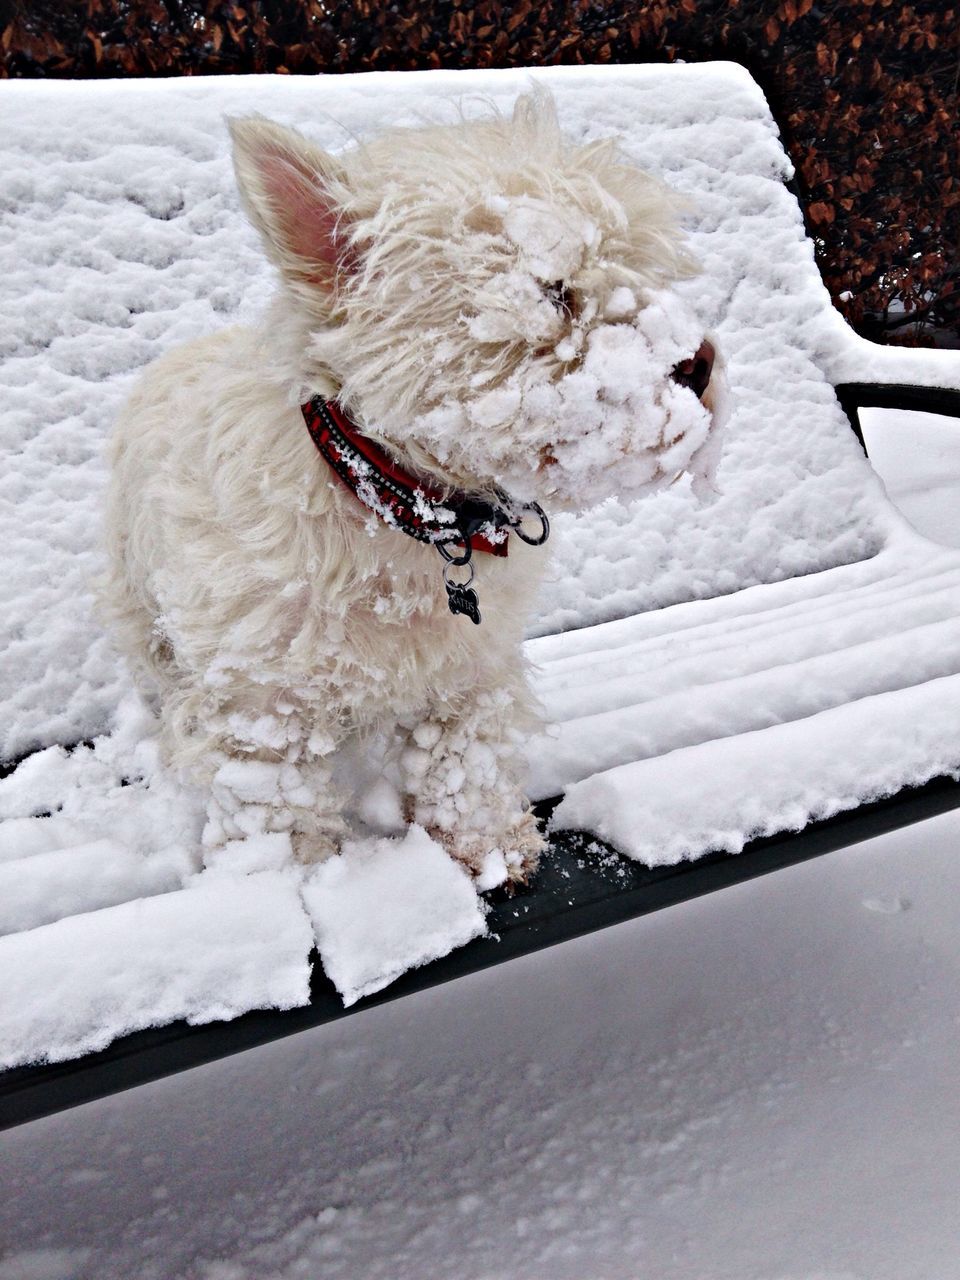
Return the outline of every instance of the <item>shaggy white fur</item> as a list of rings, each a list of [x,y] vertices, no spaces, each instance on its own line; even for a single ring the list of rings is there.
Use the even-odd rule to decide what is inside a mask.
[[[550,96],[541,90],[519,98],[513,115],[389,133],[334,158],[291,131],[259,118],[232,122],[237,179],[245,206],[282,278],[279,293],[260,330],[235,328],[172,352],[147,370],[121,415],[114,438],[107,529],[111,568],[102,596],[122,647],[159,702],[169,759],[193,770],[211,789],[207,846],[262,832],[289,830],[300,858],[319,859],[336,850],[345,832],[335,761],[347,741],[373,733],[394,735],[408,813],[474,871],[497,848],[518,880],[534,868],[542,842],[523,795],[518,745],[536,720],[519,645],[546,554],[511,537],[508,558],[474,555],[484,623],[478,627],[448,611],[437,552],[378,520],[330,471],[307,434],[298,405],[312,396],[337,397],[362,431],[431,486],[578,510],[612,493],[654,490],[687,471],[703,479],[715,452],[710,393],[701,399],[670,376],[704,336],[659,294],[694,269],[677,228],[678,201],[655,180],[619,160],[610,142],[577,147],[561,135]]]

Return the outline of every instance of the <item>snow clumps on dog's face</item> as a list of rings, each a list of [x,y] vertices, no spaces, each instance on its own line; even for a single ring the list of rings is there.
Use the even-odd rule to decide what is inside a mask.
[[[450,488],[505,491],[515,498],[581,509],[615,493],[625,497],[658,488],[685,472],[706,473],[715,451],[709,438],[713,405],[670,376],[675,367],[696,354],[704,335],[669,286],[695,271],[677,227],[679,200],[655,179],[619,159],[611,140],[575,146],[559,130],[552,98],[540,89],[519,99],[512,117],[393,131],[333,158],[290,130],[257,118],[232,123],[238,181],[244,202],[286,284],[279,338],[301,349],[286,356],[298,368],[304,399],[319,375],[332,374],[340,387],[339,398],[362,431]]]

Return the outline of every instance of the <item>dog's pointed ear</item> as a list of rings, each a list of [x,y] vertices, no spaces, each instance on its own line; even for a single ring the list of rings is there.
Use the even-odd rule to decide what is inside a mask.
[[[237,182],[246,213],[262,238],[269,256],[291,283],[332,289],[339,271],[348,267],[350,245],[339,218],[338,190],[343,193],[343,169],[335,160],[296,131],[259,116],[229,120]]]
[[[556,145],[559,140],[559,124],[555,100],[547,88],[535,82],[528,91],[522,94],[516,99],[512,115],[512,123],[515,130],[521,131],[531,138],[539,139],[541,143]]]

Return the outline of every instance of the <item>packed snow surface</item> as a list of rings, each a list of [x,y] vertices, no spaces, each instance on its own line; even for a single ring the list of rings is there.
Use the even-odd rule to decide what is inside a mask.
[[[192,888],[140,898],[104,910],[90,911],[0,939],[0,1067],[47,1058],[55,1060],[102,1048],[119,1034],[182,1019],[196,1023],[232,1018],[253,1007],[289,1008],[306,1003],[309,997],[309,955],[312,933],[295,886],[288,874],[267,872],[241,877],[212,877]]]
[[[1,393],[0,529],[6,557],[0,588],[0,758],[35,752],[0,785],[0,881],[7,1063],[73,1055],[132,1028],[183,1016],[198,1020],[305,1001],[308,954],[317,939],[348,1000],[479,932],[483,918],[473,889],[415,835],[405,837],[422,866],[421,896],[398,884],[397,799],[385,777],[365,787],[366,842],[304,889],[283,835],[233,841],[201,872],[198,848],[204,799],[158,761],[154,718],[139,703],[90,606],[104,478],[102,449],[116,411],[142,365],[177,343],[259,315],[272,290],[271,273],[237,205],[223,116],[259,112],[294,125],[331,150],[375,133],[386,109],[393,124],[452,119],[457,101],[469,112],[508,107],[533,76],[554,90],[563,127],[581,141],[616,135],[626,155],[691,197],[690,240],[704,273],[681,287],[682,303],[715,338],[727,375],[730,411],[710,495],[683,482],[639,502],[624,499],[555,522],[555,559],[527,650],[551,727],[531,745],[532,787],[536,795],[569,792],[555,820],[587,825],[646,862],[672,861],[744,842],[960,767],[955,705],[960,655],[960,553],[924,541],[892,507],[848,427],[831,385],[845,378],[960,386],[955,354],[875,350],[852,336],[829,304],[795,202],[782,184],[790,169],[761,93],[742,69],[716,63],[697,67],[556,68],[539,71],[44,84],[11,80],[0,85],[4,185],[0,197]],[[409,914],[353,920],[352,910],[382,872]],[[269,788],[275,775],[245,771],[246,783]],[[262,896],[266,916],[248,928],[252,902]]]
[[[960,423],[955,419],[928,413],[865,408],[859,415],[871,461],[884,480],[889,495],[915,528],[933,541],[960,549],[960,527],[957,496],[960,489]]]

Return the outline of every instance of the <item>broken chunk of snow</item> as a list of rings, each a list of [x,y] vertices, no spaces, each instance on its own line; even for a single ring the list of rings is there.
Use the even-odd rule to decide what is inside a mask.
[[[484,858],[480,873],[476,881],[476,887],[479,892],[484,892],[497,887],[505,882],[508,876],[508,870],[507,861],[502,850],[494,847]]]
[[[483,911],[470,878],[419,825],[412,825],[402,839],[372,839],[345,843],[341,854],[318,867],[304,887],[304,900],[313,920],[324,969],[348,1006],[386,986],[406,970],[438,958],[486,931]]]

